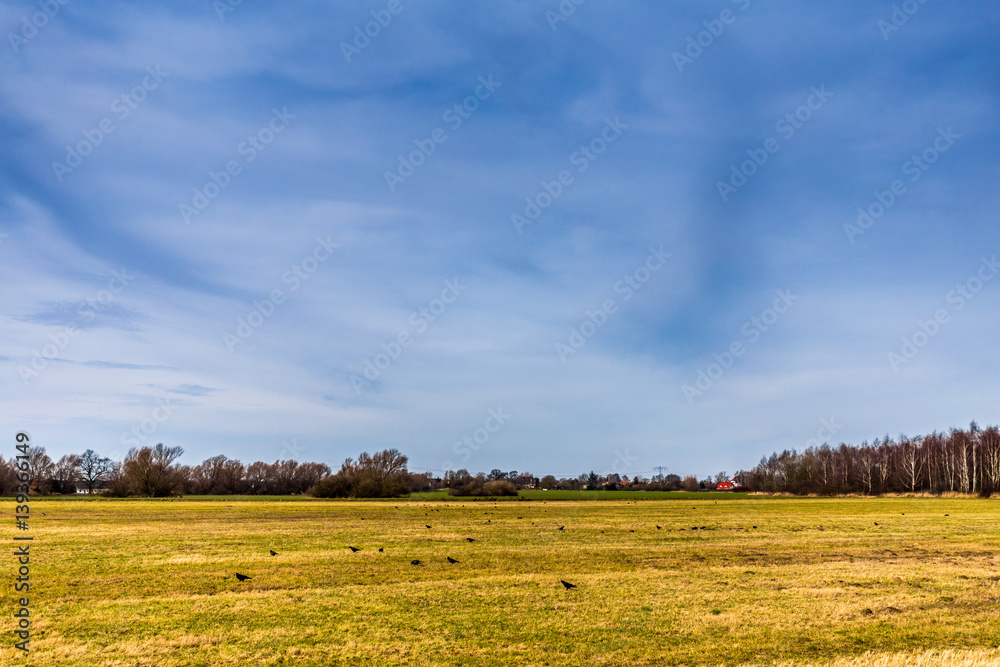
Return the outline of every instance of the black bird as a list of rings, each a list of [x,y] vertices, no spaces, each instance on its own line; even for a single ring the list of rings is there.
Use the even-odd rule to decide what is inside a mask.
[[[661,528],[661,526],[657,525],[656,524],[656,527],[659,531]]]
[[[562,585],[567,589],[571,589],[576,588],[576,585],[570,583],[563,580],[560,580]]]
[[[467,541],[470,542],[470,543],[475,541],[474,538],[466,538]]]
[[[756,529],[757,529],[757,526],[754,526],[751,528]]]
[[[874,522],[874,525],[878,526],[879,525],[878,522]]]
[[[269,550],[271,556],[275,556],[279,554],[273,550]]]
[[[379,548],[378,550],[379,552],[383,552],[383,548]]]
[[[452,564],[458,563],[459,561],[450,557],[447,557],[447,561]]]
[[[943,515],[947,517],[951,516],[948,514]]]
[[[351,546],[347,547],[353,552],[357,552],[361,550],[361,549]]]
[[[412,562],[411,560],[411,565],[420,565],[422,561],[418,560],[413,560]]]
[[[564,526],[560,526],[558,530],[562,531],[563,529],[564,531]]]
[[[238,580],[242,582],[242,581],[247,580],[252,578],[249,576],[238,573],[234,574]]]

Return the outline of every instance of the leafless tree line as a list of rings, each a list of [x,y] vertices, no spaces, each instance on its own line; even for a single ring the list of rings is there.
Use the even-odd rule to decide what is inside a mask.
[[[48,456],[44,447],[29,447],[27,463],[32,493],[38,494],[62,494],[83,491],[123,497],[128,496],[162,497],[179,494],[213,494],[287,495],[304,493],[332,473],[328,465],[321,463],[299,463],[291,459],[267,463],[259,461],[248,465],[224,456],[215,456],[196,466],[179,465],[177,461],[184,451],[179,447],[168,447],[162,444],[132,449],[120,463],[88,450],[81,455],[73,454],[63,456],[55,462]],[[16,473],[13,459],[8,461],[0,458],[0,493],[14,492]]]
[[[902,435],[894,440],[888,436],[858,445],[839,444],[835,447],[826,444],[801,451],[786,451],[766,457],[752,470],[739,473],[738,477],[743,485],[758,491],[829,495],[854,493],[870,495],[927,492],[937,494],[951,492],[988,496],[1000,490],[1000,430],[994,425],[983,430],[973,421],[967,430],[953,429],[947,434],[938,433],[912,438]]]

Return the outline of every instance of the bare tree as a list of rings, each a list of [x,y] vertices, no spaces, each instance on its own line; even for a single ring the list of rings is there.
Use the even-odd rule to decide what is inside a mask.
[[[80,480],[87,490],[88,494],[93,494],[95,488],[103,481],[105,481],[107,475],[111,470],[113,466],[111,459],[102,457],[92,450],[88,448],[79,459],[77,470]]]
[[[5,460],[0,455],[0,493],[7,494],[13,493],[16,489],[18,471],[13,462],[17,460],[13,458],[9,461]]]
[[[75,493],[78,479],[78,467],[81,457],[75,454],[71,454],[62,456],[53,466],[50,475],[50,484],[52,492],[59,494]]]
[[[144,447],[140,449],[131,449],[125,459],[122,472],[131,493],[149,497],[160,497],[169,495],[182,486],[183,479],[174,463],[183,453],[182,447],[167,447],[160,443],[153,447]]]
[[[51,476],[53,465],[51,458],[47,455],[44,447],[32,446],[27,449],[27,454],[28,472],[30,479],[29,483],[32,490],[37,493],[48,493],[51,489]]]

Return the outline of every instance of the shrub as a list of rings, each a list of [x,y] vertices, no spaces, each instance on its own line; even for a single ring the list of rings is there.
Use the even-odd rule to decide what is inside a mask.
[[[487,496],[491,497],[508,496],[515,496],[519,494],[515,485],[509,481],[505,480],[488,480],[482,476],[469,479],[465,482],[454,487],[449,492],[451,496]]]
[[[310,495],[321,497],[386,498],[405,496],[409,491],[410,475],[407,469],[407,457],[393,449],[379,452],[374,455],[362,453],[357,462],[347,459],[337,474],[318,481],[309,491]]]

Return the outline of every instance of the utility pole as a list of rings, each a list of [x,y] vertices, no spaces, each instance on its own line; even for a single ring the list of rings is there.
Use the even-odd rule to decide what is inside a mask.
[[[656,481],[660,481],[662,482],[664,478],[664,473],[669,469],[665,466],[657,466],[653,468],[657,473],[656,477]]]

